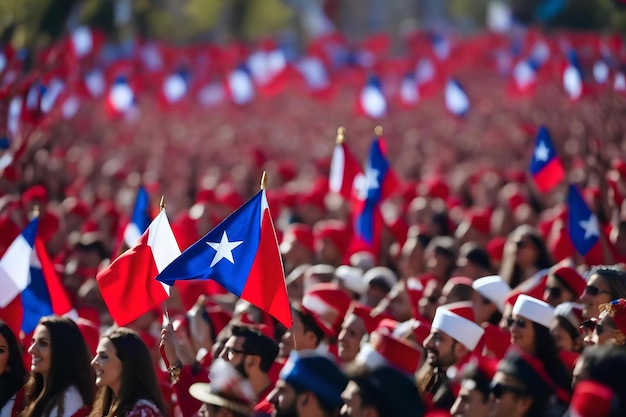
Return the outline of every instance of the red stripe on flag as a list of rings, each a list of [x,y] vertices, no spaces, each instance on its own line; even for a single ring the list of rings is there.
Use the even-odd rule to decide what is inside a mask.
[[[291,310],[286,288],[283,268],[277,241],[270,215],[268,210],[264,210],[259,246],[246,283],[240,297],[253,304],[274,317],[287,328],[291,328],[292,323]]]
[[[533,175],[534,180],[537,187],[540,191],[544,193],[549,191],[559,184],[565,177],[565,172],[559,158],[554,158],[540,171]]]

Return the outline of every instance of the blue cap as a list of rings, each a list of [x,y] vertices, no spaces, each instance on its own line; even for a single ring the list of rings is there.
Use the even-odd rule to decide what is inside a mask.
[[[292,351],[286,363],[280,373],[280,378],[295,389],[299,391],[310,391],[315,394],[319,402],[326,406],[339,408],[344,404],[341,395],[347,385],[348,381],[346,376],[336,363],[333,357],[327,354],[313,350],[304,350],[302,351]]]

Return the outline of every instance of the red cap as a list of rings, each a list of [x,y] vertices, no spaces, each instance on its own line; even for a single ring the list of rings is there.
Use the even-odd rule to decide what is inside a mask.
[[[488,242],[486,246],[486,250],[490,258],[498,261],[502,261],[503,257],[504,249],[506,242],[506,238],[502,237],[495,237]]]
[[[210,305],[205,304],[205,310],[211,323],[215,335],[219,334],[228,324],[232,318],[232,314],[220,306],[216,304]]]
[[[220,204],[234,211],[240,207],[244,202],[242,198],[232,187],[228,186],[222,187],[218,186],[215,193],[215,203]]]
[[[459,302],[452,303],[444,306],[447,310],[464,318],[472,322],[475,322],[475,316],[473,307],[473,303],[468,301],[461,301]],[[458,278],[463,278],[462,276]],[[471,282],[469,285],[471,286]]]
[[[372,340],[372,344],[376,352],[377,352],[389,363],[398,369],[409,374],[414,374],[420,366],[421,353],[418,349],[408,343],[389,334],[381,334]]]
[[[491,216],[487,211],[483,210],[481,211],[472,211],[467,214],[466,218],[469,223],[471,227],[484,234],[489,235],[491,231]]]
[[[450,190],[448,185],[442,180],[438,178],[434,178],[426,181],[426,182],[421,184],[420,189],[422,195],[428,196],[434,198],[438,198],[445,201],[449,198],[450,194]]]
[[[568,266],[563,266],[553,271],[552,274],[556,276],[559,279],[565,282],[576,294],[579,298],[581,296],[587,284],[586,280],[573,268]]]
[[[615,392],[609,387],[599,382],[589,380],[585,380],[577,383],[575,387],[572,399],[570,405],[570,411],[573,411],[572,415],[578,415],[584,417],[608,417],[612,415],[612,410],[615,396]]]
[[[397,321],[389,318],[383,318],[379,323],[375,330],[378,333],[383,334],[391,334],[399,324]]]
[[[293,223],[289,225],[284,233],[281,245],[281,250],[285,248],[283,244],[289,244],[295,241],[299,242],[301,244],[309,250],[314,251],[314,240],[313,233],[311,229],[308,225],[300,223]]]
[[[22,201],[25,205],[33,201],[38,201],[45,204],[48,200],[48,194],[46,189],[41,185],[36,185],[31,187],[25,191],[22,195]]]
[[[372,316],[372,309],[356,301],[353,301],[345,316],[346,318],[352,314],[360,318],[363,322],[367,333],[372,333],[377,327],[383,318],[379,316]]]
[[[335,283],[320,283],[311,287],[304,295],[302,302],[303,307],[309,311],[321,317],[330,324],[335,334],[339,333],[345,316],[351,304],[352,300],[348,294]]]
[[[343,255],[347,249],[351,236],[345,223],[337,220],[324,220],[316,223],[314,230],[314,240],[329,239],[343,256]]]
[[[424,342],[426,338],[430,335],[431,329],[430,323],[422,320],[413,319],[411,321],[411,325],[416,342],[422,346],[424,346]]]
[[[511,344],[510,334],[498,327],[492,324],[484,323],[483,328],[485,332],[483,337],[484,347],[486,350],[493,354],[494,357],[498,359],[502,359]]]

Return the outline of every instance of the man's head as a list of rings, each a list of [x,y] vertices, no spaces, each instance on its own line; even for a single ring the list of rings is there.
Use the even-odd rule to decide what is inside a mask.
[[[360,366],[349,371],[350,381],[342,395],[343,400],[345,404],[342,408],[342,415],[350,417],[382,417],[386,416],[403,417],[410,417],[423,415],[425,408],[414,381],[408,376],[388,366],[384,366],[371,369],[365,366]]]
[[[253,374],[260,373],[267,374],[275,359],[278,353],[278,347],[276,343],[259,331],[248,326],[240,325],[236,325],[232,327],[232,335],[227,341],[222,352],[222,358],[231,363],[245,378],[249,378]]]
[[[292,313],[293,322],[291,330],[286,332],[280,346],[289,344],[285,339],[289,338],[293,339],[294,344],[293,349],[300,350],[315,349],[325,337],[325,331],[317,320],[313,313],[308,311],[301,306],[297,305],[292,308]]]
[[[496,369],[497,361],[485,358],[474,361],[464,367],[461,376],[461,387],[456,400],[451,409],[451,413],[453,417],[482,417],[488,415],[491,408],[490,393],[490,383]]]
[[[279,381],[277,381],[275,389],[268,395],[268,401],[272,403],[275,409],[274,416],[279,417],[312,416],[335,416],[343,404],[341,395],[347,384],[347,378],[330,355],[311,350],[298,352],[294,351],[281,371]]]

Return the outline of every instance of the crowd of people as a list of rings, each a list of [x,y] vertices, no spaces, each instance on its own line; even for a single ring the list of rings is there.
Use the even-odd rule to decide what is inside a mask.
[[[438,95],[411,111],[397,111],[382,118],[389,162],[403,184],[381,207],[386,225],[378,252],[349,251],[352,229],[350,204],[328,190],[329,167],[337,126],[347,124],[346,142],[358,157],[363,156],[373,134],[372,120],[353,116],[354,90],[341,90],[332,101],[320,103],[286,90],[269,100],[257,100],[244,109],[225,105],[207,110],[198,106],[164,113],[154,92],[145,92],[133,117],[112,121],[102,111],[104,98],[82,103],[73,119],[21,127],[27,148],[0,175],[0,254],[4,253],[32,217],[35,207],[39,213],[39,234],[77,314],[72,317],[42,316],[32,334],[22,334],[16,310],[0,310],[0,417],[47,417],[340,416],[597,416],[626,416],[626,394],[621,378],[626,370],[626,179],[624,98],[612,90],[571,104],[555,80],[544,83],[533,98],[513,100],[500,94],[506,81],[495,74],[469,67],[458,74],[474,104],[465,120],[450,116]],[[262,171],[269,172],[267,192],[282,257],[294,325],[287,329],[267,314],[226,292],[212,281],[177,282],[164,308],[156,308],[121,328],[113,322],[98,289],[96,274],[121,252],[124,231],[139,184],[148,189],[155,213],[162,194],[180,250],[189,247],[257,191]],[[541,195],[526,172],[534,135],[540,123],[548,126],[567,170],[567,180],[578,185],[599,222],[599,242],[582,257],[570,241],[565,183]]]

